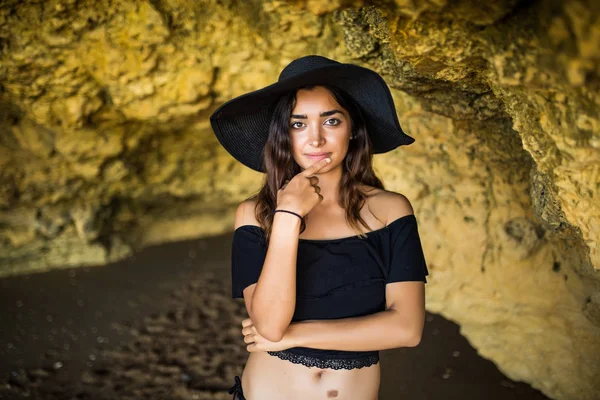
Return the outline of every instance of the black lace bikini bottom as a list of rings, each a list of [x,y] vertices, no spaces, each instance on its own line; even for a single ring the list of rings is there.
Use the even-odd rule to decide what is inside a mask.
[[[243,391],[240,377],[239,376],[235,376],[235,384],[228,391],[229,394],[233,394],[233,396],[232,400],[246,400],[246,399],[243,394]]]

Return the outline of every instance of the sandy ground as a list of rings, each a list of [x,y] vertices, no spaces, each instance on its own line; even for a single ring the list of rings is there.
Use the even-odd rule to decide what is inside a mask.
[[[85,267],[0,279],[0,399],[232,399],[227,390],[234,384],[234,375],[240,375],[248,355],[241,333],[241,321],[247,317],[242,299],[231,299],[229,254],[231,243],[231,234],[219,237],[175,243],[148,248],[125,261],[101,267]],[[457,325],[436,314],[428,313],[422,341],[418,347],[380,351],[382,374],[380,400],[526,399],[533,400],[548,398],[526,384],[512,381],[499,372],[492,362],[480,357],[460,333]]]

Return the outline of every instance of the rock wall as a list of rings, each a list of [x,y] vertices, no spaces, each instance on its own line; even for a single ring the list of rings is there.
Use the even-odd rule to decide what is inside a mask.
[[[596,399],[600,390],[600,202],[597,195],[600,184],[600,6],[591,1],[487,1],[412,0],[380,1],[368,6],[359,1],[217,1],[213,0],[75,1],[8,0],[0,4],[0,276],[78,265],[99,265],[122,258],[149,244],[231,231],[235,204],[258,189],[262,176],[238,164],[218,144],[206,119],[214,108],[232,97],[271,84],[288,61],[306,54],[319,54],[369,67],[381,73],[392,88],[403,128],[417,140],[414,144],[376,157],[376,168],[388,188],[408,195],[418,216],[431,278],[427,288],[427,308],[459,323],[465,337],[512,379],[527,381],[554,399]]]

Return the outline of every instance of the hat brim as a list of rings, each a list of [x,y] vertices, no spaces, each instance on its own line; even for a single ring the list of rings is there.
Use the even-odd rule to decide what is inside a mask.
[[[235,158],[247,166],[259,172],[266,172],[262,169],[264,144],[268,137],[273,108],[279,96],[301,86],[315,84],[331,84],[345,91],[358,105],[364,113],[366,124],[375,154],[384,153],[403,145],[411,144],[416,140],[405,133],[400,126],[392,97],[389,88],[381,76],[372,70],[352,64],[339,63],[318,68],[284,79],[260,89],[244,94],[226,102],[214,111],[210,117],[211,126],[221,145]]]

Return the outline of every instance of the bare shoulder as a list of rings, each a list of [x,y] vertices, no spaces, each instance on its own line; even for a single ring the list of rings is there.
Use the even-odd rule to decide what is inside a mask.
[[[241,226],[246,225],[251,225],[260,226],[256,218],[255,214],[256,200],[245,200],[238,205],[235,215],[234,230]]]
[[[399,218],[403,217],[407,215],[414,214],[414,210],[408,198],[403,194],[391,191],[386,191],[386,201],[388,213],[386,225]]]
[[[414,212],[410,202],[407,197],[399,193],[366,185],[363,185],[362,188],[368,196],[367,205],[370,212],[376,219],[383,222],[387,225],[391,222],[399,218],[409,214],[414,214]]]

